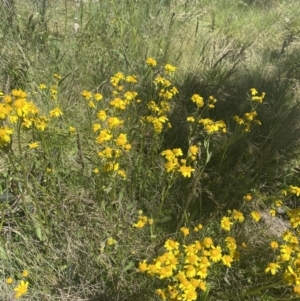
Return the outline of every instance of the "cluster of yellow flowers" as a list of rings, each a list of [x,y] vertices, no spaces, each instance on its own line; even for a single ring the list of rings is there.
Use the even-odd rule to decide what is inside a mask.
[[[227,132],[225,123],[223,120],[215,121],[212,120],[208,118],[200,118],[196,116],[189,116],[188,118],[187,116],[187,121],[192,123],[197,121],[198,123],[202,125],[207,134],[212,134],[218,132],[225,133]],[[191,96],[191,101],[196,104],[197,108],[199,109],[203,107],[204,107],[205,103],[203,98],[199,95],[195,94]],[[217,101],[213,96],[209,96],[206,107],[208,109],[212,109],[214,108]],[[194,115],[198,115],[198,109]],[[204,111],[199,115],[201,116]]]
[[[49,117],[43,115],[39,115],[39,110],[33,102],[34,101],[28,101],[28,94],[24,91],[20,89],[13,89],[10,94],[6,94],[0,93],[0,108],[0,146],[4,146],[10,143],[13,132],[14,127],[19,121],[21,128],[28,129],[33,127],[40,131],[44,131],[47,127],[49,121]],[[50,117],[57,116],[58,112],[57,113],[58,108],[56,108],[50,112]]]
[[[62,78],[62,76],[56,73],[55,72],[53,76],[54,78],[54,83],[52,85],[48,86],[46,84],[42,83],[39,85],[39,89],[44,93],[46,92],[50,94],[50,98],[55,101],[58,99],[58,86],[59,82]]]
[[[183,155],[182,149],[178,148],[164,150],[160,155],[164,156],[167,162],[165,164],[166,171],[169,173],[172,172],[179,172],[181,173],[183,177],[191,177],[191,173],[195,171],[196,170],[189,165],[186,164],[191,164],[192,161],[196,160],[197,157],[196,157],[199,152],[199,148],[195,145],[191,145],[188,150],[187,159],[180,159]]]
[[[110,102],[110,108],[105,107],[102,101],[104,96],[100,93],[93,93],[86,90],[82,91],[81,95],[84,97],[87,102],[89,107],[98,109],[96,114],[97,120],[93,123],[92,131],[98,135],[95,140],[100,147],[98,154],[102,166],[102,170],[106,172],[113,172],[125,179],[126,177],[126,172],[122,169],[120,169],[120,159],[122,155],[130,151],[131,147],[132,147],[128,140],[127,134],[121,131],[124,125],[124,121],[120,116],[125,109],[135,101],[140,103],[140,100],[136,100],[137,92],[126,89],[128,85],[136,84],[138,81],[137,76],[133,75],[126,76],[121,72],[119,72],[112,76],[110,80],[113,90],[112,89],[113,98]],[[99,173],[99,169],[95,167],[94,172],[95,174]]]
[[[132,227],[139,228],[144,228],[144,226],[148,223],[150,225],[154,224],[153,223],[153,219],[151,218],[146,217],[148,216],[143,215],[143,212],[141,211],[139,212],[138,221],[132,225],[134,226]]]
[[[214,122],[214,121],[208,118],[204,118],[206,119],[201,119],[200,118],[199,123],[202,124],[205,130],[208,134],[213,134],[211,133],[219,132],[226,133],[226,125],[224,121],[223,120],[217,121]]]
[[[265,273],[270,273],[274,275],[281,271],[283,280],[286,285],[293,287],[293,290],[296,295],[300,296],[300,251],[298,238],[295,233],[287,229],[281,236],[281,242],[275,241],[271,241],[270,246],[274,253],[275,261],[269,263],[265,269]],[[294,229],[299,226],[293,225]],[[291,216],[294,214],[292,212]]]
[[[174,96],[178,94],[178,90],[171,82],[171,81],[166,78],[167,75],[176,71],[176,67],[166,63],[164,70],[166,76],[164,77],[160,75],[156,77],[153,81],[157,92],[158,92],[157,99],[149,101],[148,105],[147,105],[151,115],[146,116],[143,118],[147,123],[152,124],[153,128],[156,133],[161,133],[166,122],[169,128],[171,125],[168,121],[166,114],[170,111],[170,102]],[[156,61],[152,58],[148,58],[146,61],[147,65],[153,68],[157,65]]]
[[[295,196],[300,196],[300,187],[295,186],[291,185],[289,187],[289,191],[293,194],[297,195]]]
[[[254,102],[262,103],[265,96],[266,95],[265,92],[262,92],[261,96],[258,95],[258,91],[254,88],[251,88],[250,90],[251,96],[251,100]]]
[[[237,124],[243,127],[243,131],[246,132],[250,132],[252,125],[261,125],[261,123],[257,118],[256,120],[257,114],[256,110],[252,109],[251,112],[249,112],[245,113],[243,117],[235,116],[233,117],[234,121],[236,121]],[[265,95],[264,91],[261,96],[258,96],[258,93],[256,89],[255,88],[251,88],[250,90],[251,94],[251,99],[253,102],[262,103],[265,96]]]
[[[172,239],[168,239],[164,244],[165,252],[149,263],[145,260],[139,263],[138,270],[151,276],[163,280],[167,280],[166,288],[156,289],[156,294],[163,300],[173,300],[192,301],[196,300],[200,291],[207,291],[207,284],[206,279],[212,266],[216,264],[220,264],[230,268],[233,261],[239,260],[236,241],[233,237],[226,237],[224,241],[224,246],[216,245],[211,237],[205,237],[201,240],[195,240],[189,244],[181,243]],[[190,233],[190,229],[182,226],[181,231],[186,238]],[[200,224],[193,229],[198,232],[202,229],[202,225]]]
[[[28,289],[29,282],[24,280],[21,280],[18,285],[14,288],[14,293],[15,291],[14,298],[18,299],[27,293]],[[21,275],[23,278],[27,278],[29,274],[30,273],[26,270],[24,270]],[[11,277],[10,277],[6,279],[6,283],[10,285],[14,282],[13,278]]]

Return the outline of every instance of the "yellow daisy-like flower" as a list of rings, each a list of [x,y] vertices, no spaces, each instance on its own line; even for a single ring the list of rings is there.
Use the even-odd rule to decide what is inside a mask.
[[[34,149],[39,147],[39,142],[35,142],[28,144],[28,145],[30,149]]]
[[[195,265],[190,264],[188,265],[186,265],[185,268],[185,273],[188,278],[193,278],[196,274],[196,270],[194,266]]]
[[[198,147],[194,145],[193,145],[189,147],[189,156],[196,156],[199,152],[199,147]]]
[[[189,117],[187,117],[187,121],[190,122],[195,122],[195,118],[191,116]]]
[[[183,227],[181,227],[180,230],[186,238],[187,235],[189,235],[189,228]]]
[[[266,269],[265,268],[265,273],[271,272],[270,273],[273,275],[275,275],[277,271],[280,267],[281,266],[277,263],[269,263]]]
[[[13,283],[13,279],[14,278],[10,277],[6,279],[6,283],[8,284],[12,284]]]
[[[233,219],[240,222],[241,224],[244,220],[244,216],[242,212],[235,210],[233,210]]]
[[[209,253],[211,261],[216,262],[220,261],[222,258],[222,252],[221,247],[217,246],[218,247],[212,247],[210,250],[210,255]]]
[[[165,242],[164,247],[169,251],[178,250],[179,244],[177,241],[170,239],[169,239]]]
[[[103,121],[106,120],[106,112],[104,110],[100,110],[97,114],[97,117],[101,120]]]
[[[148,59],[147,57],[146,63],[148,66],[155,67],[157,64],[156,60],[151,57],[149,57]]]
[[[117,243],[117,242],[113,237],[109,237],[107,240],[107,245],[111,246],[112,245]]]
[[[252,200],[252,196],[249,194],[246,195],[242,198],[246,201],[251,201]]]
[[[76,132],[76,128],[72,126],[70,126],[69,129],[69,133],[71,134],[75,134]]]
[[[252,211],[251,214],[252,217],[255,222],[259,222],[259,221],[261,218],[261,214],[260,213],[256,211]]]
[[[202,97],[197,94],[194,94],[191,98],[192,102],[194,102],[197,106],[198,107],[200,108],[204,106],[204,101]]]
[[[144,261],[143,259],[143,261],[139,263],[138,270],[143,273],[147,271],[148,270],[148,266],[145,259]]]
[[[181,166],[179,170],[183,176],[184,177],[189,177],[189,178],[191,177],[191,173],[195,171],[195,169],[194,169],[190,166],[182,165],[184,166]]]
[[[164,66],[166,72],[168,73],[172,73],[176,71],[177,67],[173,66],[170,64],[166,64],[165,67]]]
[[[227,217],[223,217],[221,220],[221,228],[226,231],[230,231],[231,227],[232,223],[233,224],[230,220],[231,219]]]
[[[203,244],[205,248],[211,248],[213,245],[213,240],[209,237],[205,237],[203,241]]]
[[[54,108],[54,109],[50,111],[50,117],[58,117],[62,115],[63,115],[63,114],[59,107],[58,107]]]
[[[95,93],[94,96],[95,100],[98,101],[102,100],[103,99],[103,95],[99,93]]]
[[[231,267],[231,263],[233,262],[233,258],[229,255],[225,255],[222,257],[222,261],[225,266]]]
[[[44,90],[48,87],[44,84],[42,83],[38,86],[40,90]]]
[[[290,192],[296,195],[297,196],[299,196],[300,194],[300,187],[290,185]]]
[[[251,95],[254,96],[258,94],[258,92],[255,88],[251,88],[250,91]]]
[[[115,140],[117,145],[120,146],[125,146],[127,143],[127,139],[126,134],[120,134],[116,140]]]
[[[26,277],[24,278],[28,277],[29,273],[28,270],[23,270],[22,275],[22,277]]]
[[[14,287],[15,294],[15,298],[18,298],[26,294],[27,292],[29,283],[22,280],[19,285],[15,288]]]

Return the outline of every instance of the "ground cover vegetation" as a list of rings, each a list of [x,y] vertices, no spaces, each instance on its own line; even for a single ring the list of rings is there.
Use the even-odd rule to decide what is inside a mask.
[[[104,0],[11,1],[1,0],[0,45],[0,247],[0,300],[91,300],[98,301],[172,300],[176,301],[263,300],[300,300],[300,249],[299,245],[300,209],[299,156],[300,38],[299,1],[295,0],[180,0],[126,1]]]

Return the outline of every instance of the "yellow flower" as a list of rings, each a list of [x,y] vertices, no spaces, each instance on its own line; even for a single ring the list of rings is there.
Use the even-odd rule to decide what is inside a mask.
[[[175,156],[172,150],[168,149],[164,151],[160,154],[163,156],[165,156],[166,160],[171,161],[176,158],[175,157]]]
[[[39,147],[39,142],[35,142],[28,144],[28,145],[30,149],[34,149]]]
[[[72,134],[76,133],[76,128],[71,126],[69,128],[69,133]]]
[[[234,209],[233,212],[233,219],[237,221],[242,222],[244,221],[244,218],[243,213]]]
[[[187,117],[187,121],[190,122],[195,122],[195,118],[191,116],[189,117]]]
[[[227,217],[223,217],[221,220],[221,228],[226,231],[230,231],[231,227],[232,223],[233,224],[230,220],[231,219]]]
[[[189,235],[189,228],[183,227],[181,227],[180,230],[183,234],[185,236]]]
[[[6,127],[2,128],[0,126],[0,146],[3,146],[7,144],[8,143],[10,143],[11,139],[11,134],[12,136],[13,130],[11,129]]]
[[[96,132],[100,129],[101,129],[101,125],[99,123],[95,123],[94,125],[93,123],[93,131]]]
[[[107,245],[112,246],[110,245],[116,244],[117,241],[113,238],[111,237],[110,236],[107,240]]]
[[[100,144],[104,142],[104,141],[108,141],[113,137],[110,131],[105,129],[106,130],[102,130],[99,135],[96,139],[96,142]]]
[[[197,296],[198,296],[196,291],[192,290],[185,290],[183,294],[182,295],[183,300],[190,301],[192,301],[197,300]]]
[[[81,92],[81,95],[87,100],[88,100],[92,98],[92,93],[86,90],[85,90]]]
[[[164,66],[166,72],[168,73],[172,73],[176,71],[177,67],[173,66],[170,64],[166,64],[165,67]]]
[[[102,100],[103,98],[102,94],[98,93],[95,93],[94,96],[95,100],[98,101]]]
[[[126,77],[126,81],[130,83],[133,83],[134,84],[138,82],[137,77],[136,75],[130,75]]]
[[[206,282],[204,281],[200,281],[199,287],[202,291],[206,291],[207,287],[206,289]]]
[[[225,240],[227,244],[227,248],[230,250],[235,250],[237,248],[236,241],[233,237],[226,237]]]
[[[184,165],[180,167],[179,171],[182,173],[183,177],[189,177],[189,178],[191,177],[191,173],[195,171],[195,169],[193,169],[193,168],[189,166]]]
[[[275,241],[271,241],[270,245],[273,250],[277,249],[279,246],[277,242]]]
[[[63,115],[63,114],[59,107],[58,107],[54,108],[54,109],[50,111],[50,116],[53,117],[58,117],[62,115]]]
[[[116,144],[119,146],[123,146],[127,144],[127,139],[126,134],[120,134],[116,140]]]
[[[213,240],[209,237],[205,237],[203,241],[203,244],[205,248],[211,248],[209,247],[213,246]]]
[[[225,255],[222,257],[222,261],[225,266],[231,267],[231,264],[233,261],[232,257],[229,255]]]
[[[294,286],[293,290],[296,295],[300,296],[300,285],[295,285],[297,286]]]
[[[96,167],[93,171],[93,173],[98,174],[99,173],[99,169],[97,168]]]
[[[254,96],[258,94],[258,92],[255,88],[251,88],[250,91],[252,96]]]
[[[29,273],[28,270],[23,270],[22,275],[22,277],[28,277]]]
[[[106,112],[104,110],[100,110],[97,114],[97,116],[99,119],[104,121],[105,119],[106,121]]]
[[[243,241],[242,246],[243,248],[247,248],[247,244],[244,242]]]
[[[148,266],[145,259],[144,261],[143,259],[143,261],[139,263],[139,267],[138,268],[140,272],[146,272],[148,270]]]
[[[15,288],[14,287],[15,294],[15,298],[18,298],[22,296],[27,293],[29,283],[22,280],[19,285]]]
[[[280,267],[281,266],[277,263],[269,263],[266,269],[265,268],[265,273],[271,272],[270,273],[273,275],[275,275],[277,271]]]
[[[15,100],[13,104],[13,106],[15,109],[16,113],[18,117],[24,117],[28,114],[29,110],[29,106],[28,103],[25,98],[20,98],[16,100]]]
[[[183,154],[182,150],[179,148],[174,148],[173,151],[173,153],[175,157],[182,156]]]
[[[42,83],[38,86],[40,90],[43,90],[47,88],[48,87],[44,84]]]
[[[275,217],[276,213],[276,210],[272,209],[270,209],[269,212],[272,217]]]
[[[10,277],[6,279],[6,283],[8,284],[12,284],[13,283],[13,279],[14,278]]]
[[[189,264],[191,265],[186,265],[185,268],[185,273],[188,278],[193,278],[196,274],[196,270],[194,266],[195,265]]]
[[[220,261],[222,258],[222,251],[220,247],[218,246],[216,247],[212,247],[210,250],[210,255],[209,253],[211,261],[216,262]]]
[[[155,67],[157,64],[156,60],[150,57],[148,59],[147,57],[146,63],[148,66]]]
[[[199,154],[199,148],[197,146],[193,145],[189,147],[189,156],[196,156],[197,154],[198,152]]]
[[[252,217],[255,222],[259,222],[259,221],[261,218],[261,214],[260,213],[256,211],[252,211],[251,214]]]
[[[186,255],[187,256],[196,254],[199,251],[196,249],[196,245],[195,244],[192,244],[188,245],[184,245],[184,251]]]
[[[299,196],[300,194],[300,187],[290,185],[290,192],[294,194],[296,194],[296,196]]]
[[[144,227],[146,223],[140,220],[136,223],[132,225],[134,226],[132,227],[139,228],[143,228]]]
[[[204,101],[202,97],[197,94],[194,94],[191,98],[192,102],[196,103],[197,107],[199,107],[199,108],[204,106]]]
[[[242,198],[246,201],[251,201],[252,200],[252,196],[249,194],[246,195]]]

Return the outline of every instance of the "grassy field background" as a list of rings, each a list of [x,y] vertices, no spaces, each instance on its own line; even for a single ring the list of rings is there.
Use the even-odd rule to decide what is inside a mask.
[[[78,0],[36,1],[0,0],[0,148],[0,299],[94,301],[177,300],[189,301],[250,300],[298,300],[300,293],[299,205],[300,69],[300,4],[298,0],[174,0],[82,1]],[[179,260],[170,277],[165,275],[166,259],[159,258],[165,251],[168,238],[181,244],[166,250]],[[193,253],[197,258],[197,263],[191,264],[186,246],[196,247],[198,241],[202,248]],[[222,259],[213,252],[219,246],[227,257]],[[177,277],[183,271],[190,287]],[[204,263],[203,257],[207,257],[212,265],[199,267]],[[19,285],[21,280],[29,285],[23,292]],[[208,237],[214,241],[213,246],[205,246]],[[193,101],[193,95],[200,95],[204,100]],[[192,279],[201,282],[192,289]],[[150,272],[150,264],[156,264],[155,272]],[[199,272],[203,267],[208,270],[205,276]],[[171,160],[165,153],[166,149],[172,152]],[[105,112],[107,119],[100,117],[99,111]],[[266,271],[270,263],[278,265]],[[235,240],[230,247],[228,236]],[[32,100],[38,111],[28,104]],[[245,216],[239,221],[237,212]],[[193,276],[192,268],[200,273]],[[120,109],[122,98],[126,104]]]

